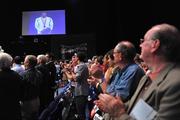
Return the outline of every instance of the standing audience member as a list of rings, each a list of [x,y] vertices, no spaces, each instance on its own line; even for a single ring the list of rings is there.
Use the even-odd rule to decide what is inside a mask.
[[[50,78],[49,82],[51,87],[50,94],[50,101],[54,100],[54,95],[56,83],[55,82],[57,77],[55,64],[54,63],[54,55],[51,53],[46,53],[45,57],[46,56],[47,57],[47,61],[46,65],[49,71],[50,77]]]
[[[10,68],[18,73],[20,73],[24,71],[24,69],[22,65],[21,64],[21,57],[19,56],[15,56],[13,60],[14,63],[13,64],[12,68]]]
[[[70,74],[73,76],[70,78],[76,82],[75,89],[75,100],[76,108],[79,119],[80,120],[85,120],[86,116],[85,113],[87,102],[87,98],[89,91],[89,86],[87,80],[89,76],[89,71],[87,65],[84,63],[85,61],[86,56],[84,52],[78,52],[76,56],[75,54],[75,58],[78,64],[76,65],[74,69],[74,73]],[[69,74],[68,72],[67,74]]]
[[[46,65],[47,59],[45,55],[38,55],[37,58],[37,64],[36,69],[40,71],[42,74],[43,79],[42,83],[40,87],[40,112],[47,107],[47,105],[51,102],[51,98],[50,94],[51,90],[50,81],[50,74],[48,69]]]
[[[21,75],[23,78],[22,83],[23,81],[23,92],[22,109],[22,114],[23,120],[36,120],[38,118],[40,103],[39,94],[40,96],[40,88],[42,81],[42,73],[35,68],[36,64],[37,64],[37,60],[35,56],[33,55],[27,55],[25,58],[24,62],[25,70]]]
[[[13,58],[8,54],[6,53],[0,52],[0,107],[1,109],[0,120],[21,120],[21,114],[19,101],[21,100],[21,80],[22,80],[20,75],[14,71],[9,68],[11,67]]]
[[[141,49],[141,54],[140,56],[148,66],[151,70],[151,73],[149,73],[149,78],[147,74],[147,76],[143,77],[136,91],[131,99],[128,104],[124,104],[120,98],[113,97],[109,95],[105,94],[101,94],[98,101],[96,101],[96,106],[97,104],[102,111],[110,113],[111,117],[117,120],[132,120],[140,118],[146,120],[148,116],[142,118],[145,112],[147,112],[148,106],[153,110],[154,115],[151,114],[151,119],[160,120],[179,120],[180,116],[180,95],[179,91],[180,85],[180,67],[179,63],[180,59],[180,54],[176,52],[180,50],[180,33],[176,27],[168,24],[160,24],[154,26],[149,30],[148,30],[143,39],[140,45]],[[141,107],[139,110],[133,109],[138,107],[137,103],[141,103]],[[136,112],[138,114],[133,114]]]

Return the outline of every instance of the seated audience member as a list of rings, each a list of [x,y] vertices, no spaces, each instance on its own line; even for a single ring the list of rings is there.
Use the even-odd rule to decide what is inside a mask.
[[[101,83],[101,87],[104,93],[106,92],[107,85],[110,83],[111,78],[115,75],[119,68],[118,67],[115,63],[114,61],[113,50],[112,48],[111,50],[107,52],[105,56],[107,57],[107,61],[108,67],[104,75],[104,80],[102,84]]]
[[[136,50],[134,46],[131,42],[127,41],[120,41],[115,47],[113,52],[114,58],[114,62],[119,68],[119,69],[114,77],[110,80],[108,85],[107,86],[106,93],[110,94],[114,96],[118,96],[122,98],[124,102],[130,99],[137,87],[140,80],[144,74],[144,71],[134,62],[134,58],[136,54]]]

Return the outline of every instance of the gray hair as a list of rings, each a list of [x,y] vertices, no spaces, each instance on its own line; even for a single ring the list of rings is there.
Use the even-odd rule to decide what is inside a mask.
[[[38,54],[37,59],[40,63],[45,64],[47,61],[47,57],[45,55],[41,54],[42,55],[39,55]]]
[[[13,58],[11,57],[12,56],[7,53],[0,52],[0,67],[1,71],[3,69],[10,69],[10,66],[11,68]]]
[[[28,67],[31,67],[29,68],[34,67],[37,65],[37,59],[35,55],[28,55],[25,57],[25,61],[28,62]]]
[[[0,52],[4,52],[4,49],[3,51],[2,46],[0,46]]]

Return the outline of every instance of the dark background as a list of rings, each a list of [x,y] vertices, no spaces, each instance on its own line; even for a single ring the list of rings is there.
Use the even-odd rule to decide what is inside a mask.
[[[102,54],[103,55],[109,50],[113,48],[119,41],[124,40],[129,40],[133,42],[137,48],[138,53],[139,51],[139,39],[142,38],[146,31],[153,25],[161,23],[167,23],[172,24],[180,28],[180,17],[179,13],[180,9],[179,4],[173,2],[157,1],[148,1],[140,2],[113,0],[22,0],[18,1],[9,1],[1,2],[1,19],[0,17],[1,31],[0,44],[5,51],[13,55],[36,54],[36,55],[42,53],[49,51],[54,51],[58,56],[59,44],[65,44],[69,45],[71,44],[88,43],[88,53],[89,57],[96,54],[98,55]],[[58,36],[21,36],[22,11],[54,10],[58,10],[61,9],[66,9],[66,30],[67,34]]]

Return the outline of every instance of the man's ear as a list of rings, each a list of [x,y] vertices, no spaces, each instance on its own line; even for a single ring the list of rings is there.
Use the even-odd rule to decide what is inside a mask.
[[[151,52],[153,52],[157,51],[158,48],[159,50],[160,44],[160,40],[158,39],[154,40],[153,40]]]

